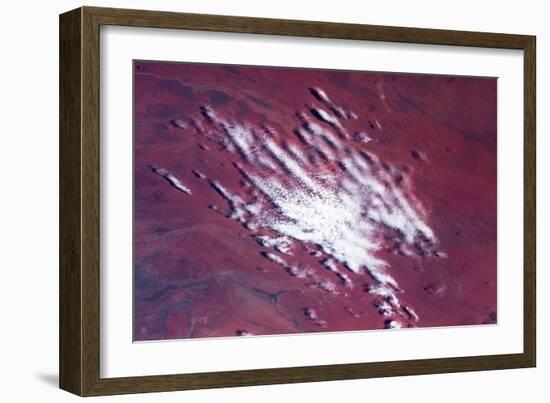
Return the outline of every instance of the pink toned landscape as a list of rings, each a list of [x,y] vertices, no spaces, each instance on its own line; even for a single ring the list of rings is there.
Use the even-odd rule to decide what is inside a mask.
[[[485,78],[287,68],[134,61],[134,341],[154,340],[494,324],[497,319],[497,170],[497,79]]]

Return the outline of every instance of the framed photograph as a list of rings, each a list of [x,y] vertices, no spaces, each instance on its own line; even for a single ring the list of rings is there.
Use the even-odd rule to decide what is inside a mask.
[[[60,15],[60,388],[84,396],[532,367],[536,364],[535,283],[535,36],[84,7]]]

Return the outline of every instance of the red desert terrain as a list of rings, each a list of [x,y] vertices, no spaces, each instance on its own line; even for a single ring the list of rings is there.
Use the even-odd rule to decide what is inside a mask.
[[[138,61],[134,62],[134,341],[150,340],[484,324],[496,323],[497,301],[496,243],[497,239],[496,148],[496,78],[487,78]]]

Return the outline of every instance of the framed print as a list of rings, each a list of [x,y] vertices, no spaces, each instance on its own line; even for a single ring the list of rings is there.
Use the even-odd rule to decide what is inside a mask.
[[[60,388],[84,396],[530,367],[536,364],[535,281],[535,36],[518,35],[84,7],[60,15]]]

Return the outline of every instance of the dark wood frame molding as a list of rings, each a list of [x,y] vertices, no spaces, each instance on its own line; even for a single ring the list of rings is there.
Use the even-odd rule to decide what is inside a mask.
[[[60,388],[79,395],[86,396],[270,384],[320,381],[530,367],[536,366],[536,150],[535,146],[536,80],[536,40],[535,36],[319,22],[101,8],[83,7],[60,15],[60,303]],[[100,83],[99,38],[101,25],[114,25],[312,37],[494,48],[521,49],[524,53],[524,336],[524,351],[520,354],[513,354],[301,367],[220,372],[113,378],[100,378],[99,255],[100,236],[99,227],[99,99]]]

